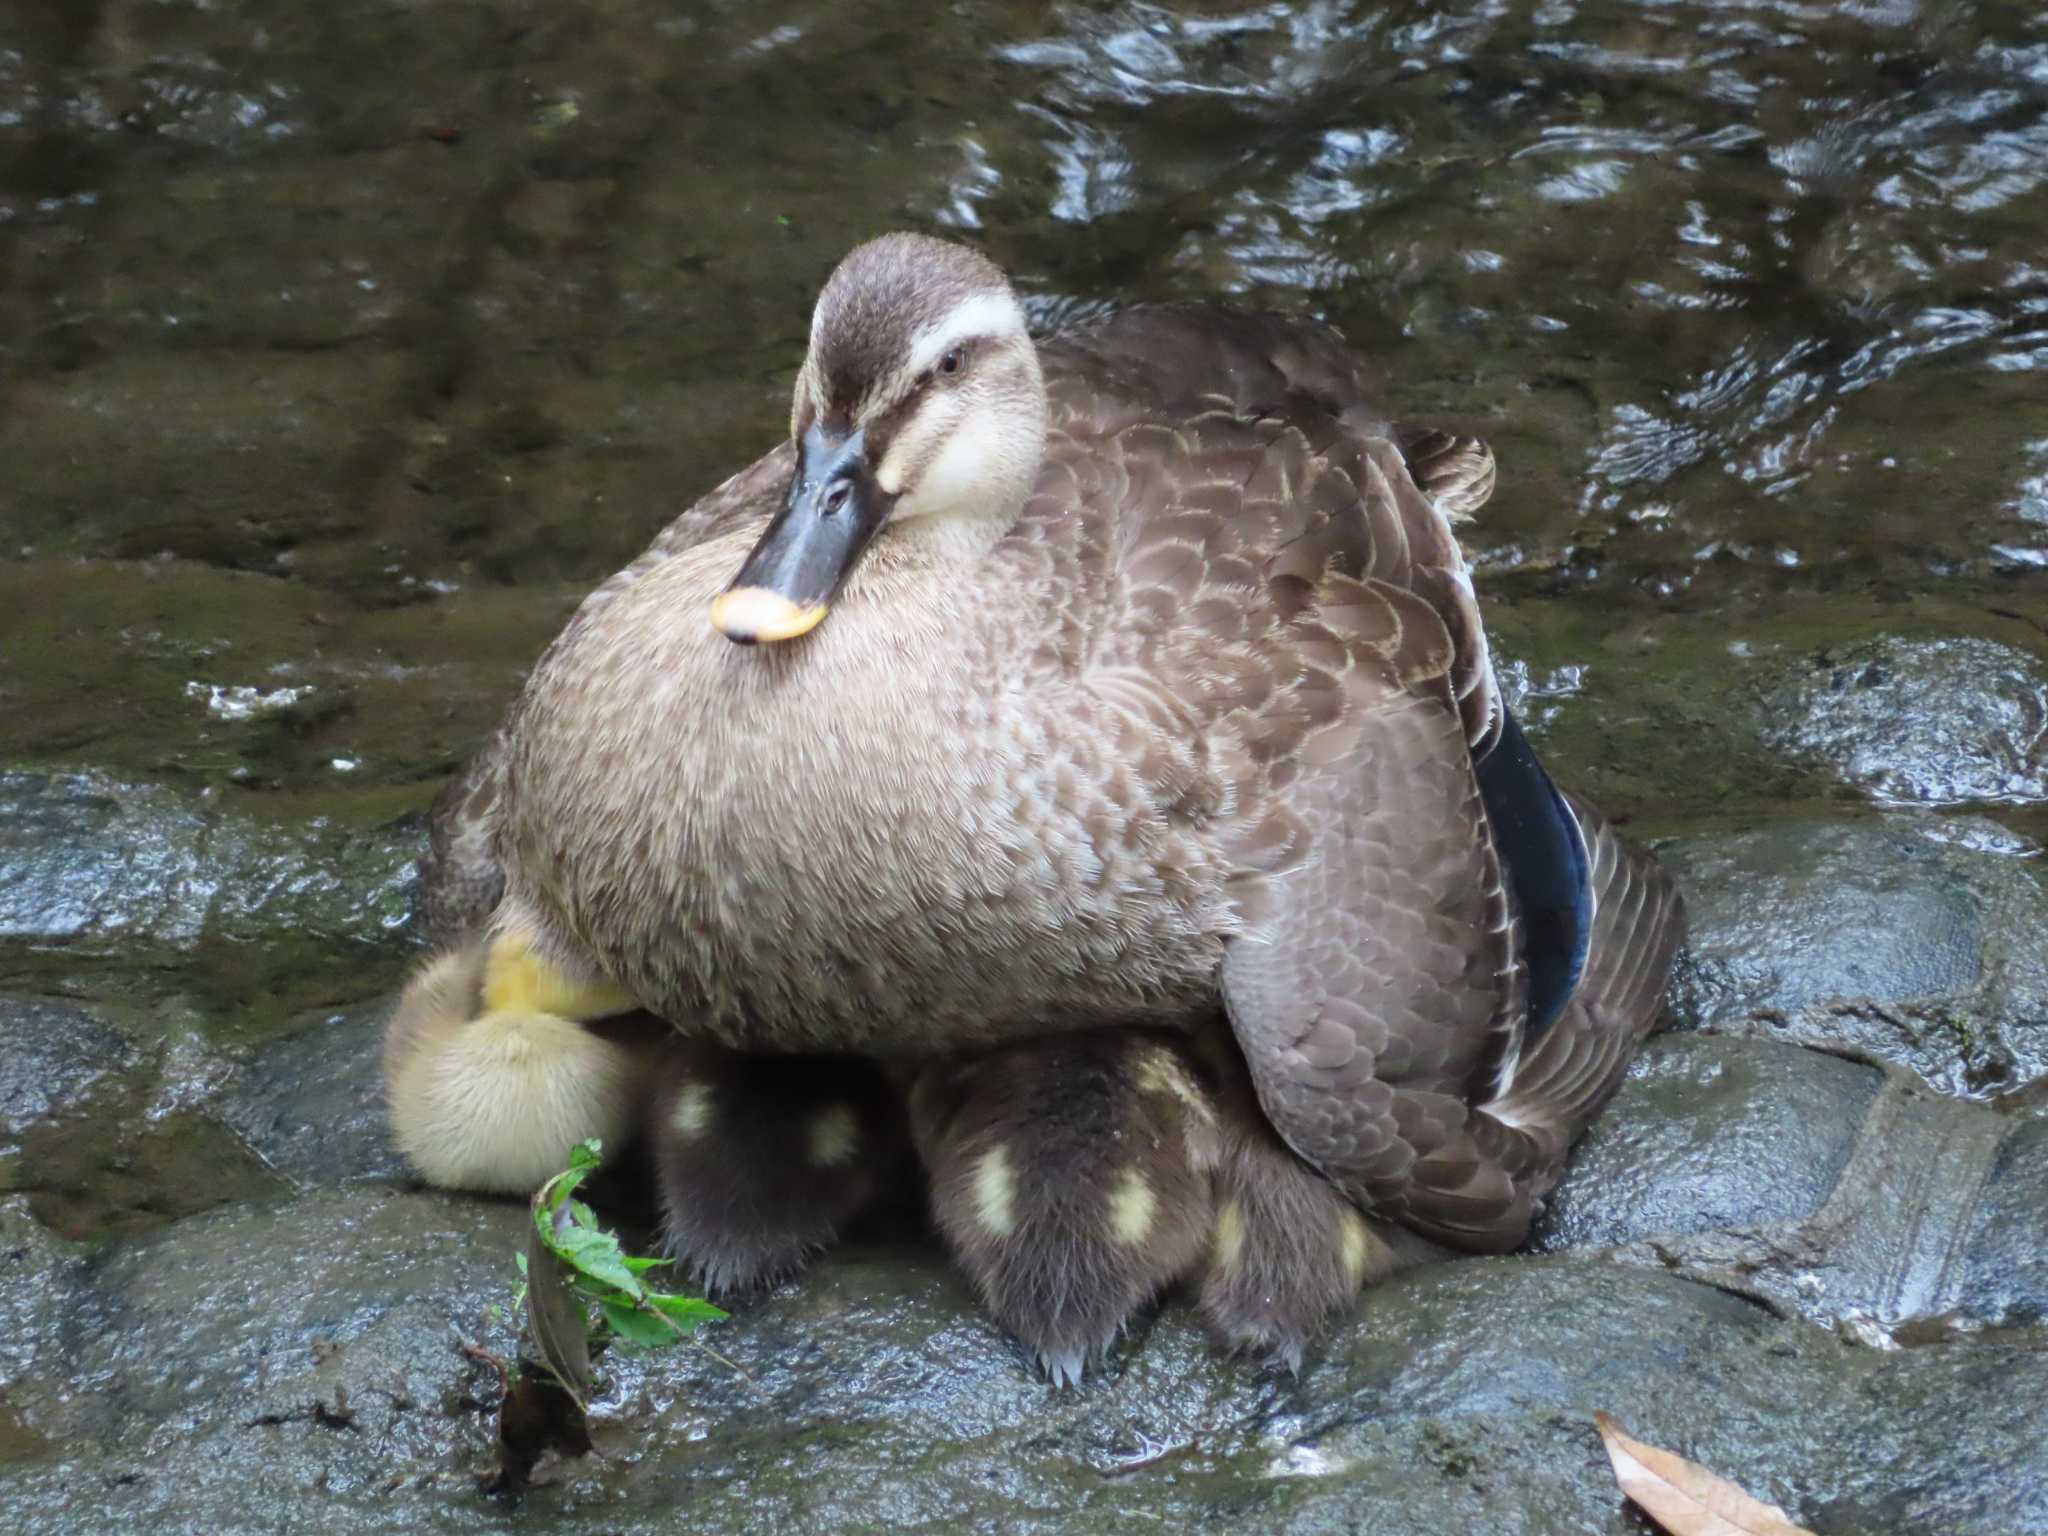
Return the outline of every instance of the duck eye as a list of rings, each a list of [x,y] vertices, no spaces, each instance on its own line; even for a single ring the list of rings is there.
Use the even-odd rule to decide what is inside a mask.
[[[946,375],[953,375],[959,372],[963,364],[963,352],[961,348],[955,347],[944,354],[939,364],[939,371]]]

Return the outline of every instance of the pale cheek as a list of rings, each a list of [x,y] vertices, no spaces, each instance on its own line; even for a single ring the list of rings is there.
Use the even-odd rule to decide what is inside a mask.
[[[993,484],[1001,479],[1006,439],[986,413],[978,412],[963,419],[946,434],[936,455],[926,464],[913,490],[898,504],[895,515],[899,519],[948,512],[992,493]],[[897,469],[899,487],[903,472],[914,459],[898,467],[894,451],[877,475],[887,489],[892,468]]]

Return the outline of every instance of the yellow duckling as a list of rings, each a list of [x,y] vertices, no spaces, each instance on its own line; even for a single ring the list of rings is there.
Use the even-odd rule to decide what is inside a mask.
[[[643,1041],[608,1038],[585,1025],[634,1010],[633,998],[607,981],[580,982],[538,954],[529,933],[497,932],[441,955],[412,978],[386,1030],[383,1062],[395,1144],[417,1170],[437,1187],[525,1195],[561,1169],[572,1146],[591,1136],[617,1146],[634,1130],[651,1048]]]

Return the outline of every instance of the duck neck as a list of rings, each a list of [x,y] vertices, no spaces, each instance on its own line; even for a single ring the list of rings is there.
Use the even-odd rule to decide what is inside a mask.
[[[847,593],[909,604],[937,611],[972,605],[973,575],[1017,522],[1036,477],[1044,439],[1040,436],[1027,463],[1022,455],[978,495],[889,522],[857,566]]]
[[[872,553],[884,562],[926,571],[939,580],[957,577],[981,563],[1014,523],[1021,506],[1012,507],[1006,504],[997,507],[961,508],[938,514],[922,516],[889,528]]]

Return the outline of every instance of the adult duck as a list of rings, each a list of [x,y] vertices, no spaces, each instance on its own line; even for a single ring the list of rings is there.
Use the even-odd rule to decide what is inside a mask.
[[[1036,343],[1004,273],[960,245],[896,234],[854,249],[824,285],[795,387],[789,440],[685,511],[640,560],[595,591],[542,659],[503,728],[439,807],[428,907],[459,945],[409,988],[388,1037],[397,1138],[435,1183],[526,1189],[581,1135],[650,1132],[677,1254],[722,1289],[785,1275],[891,1181],[905,1111],[940,1226],[996,1316],[1062,1381],[1078,1376],[1140,1305],[1184,1275],[1224,1343],[1289,1360],[1358,1287],[1417,1251],[1512,1249],[1655,1015],[1684,920],[1670,881],[1589,807],[1555,789],[1503,705],[1453,523],[1490,493],[1495,461],[1480,441],[1390,422],[1364,361],[1314,322],[1197,306],[1142,307]],[[635,1008],[675,1026],[659,1061],[585,1026]]]

